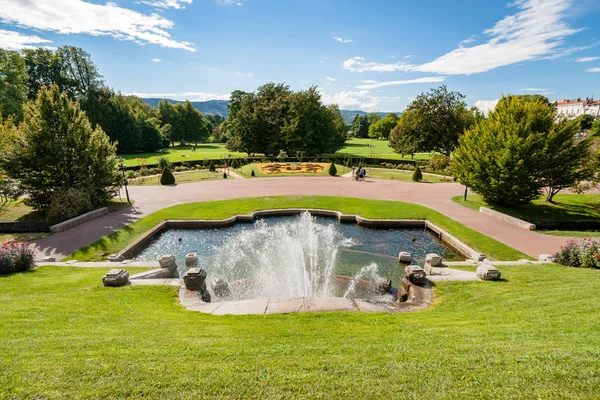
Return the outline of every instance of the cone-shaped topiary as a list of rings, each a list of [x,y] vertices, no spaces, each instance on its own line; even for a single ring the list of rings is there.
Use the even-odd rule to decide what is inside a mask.
[[[334,163],[331,163],[329,170],[329,175],[334,176],[337,174],[337,169]]]
[[[252,168],[251,172],[251,176],[254,177],[256,176],[254,175],[256,175],[254,170]]]
[[[239,160],[238,159],[234,159],[231,164],[232,168],[237,169],[240,167],[239,162]]]
[[[212,172],[216,172],[216,168],[213,161],[211,161],[209,165],[209,171]]]
[[[422,180],[423,178],[422,173],[419,166],[418,165],[413,173],[412,178],[412,179],[414,182],[418,182]]]
[[[228,177],[226,172],[224,172],[223,175],[223,179],[227,179]]]
[[[160,180],[161,185],[174,185],[176,181],[176,180],[170,169],[167,167],[165,167],[162,172],[162,174]]]

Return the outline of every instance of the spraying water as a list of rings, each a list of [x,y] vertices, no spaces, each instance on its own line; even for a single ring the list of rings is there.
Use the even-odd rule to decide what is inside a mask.
[[[370,282],[376,282],[380,278],[379,273],[379,266],[375,263],[371,264],[360,269],[360,270],[350,282],[348,288],[344,294],[342,298],[346,298],[350,295],[355,293],[357,288],[358,283],[362,280],[367,280]]]

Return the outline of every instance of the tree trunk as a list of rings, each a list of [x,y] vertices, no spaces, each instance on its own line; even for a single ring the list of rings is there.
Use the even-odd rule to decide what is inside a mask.
[[[464,198],[465,203],[467,201],[468,187],[469,186],[465,185]]]

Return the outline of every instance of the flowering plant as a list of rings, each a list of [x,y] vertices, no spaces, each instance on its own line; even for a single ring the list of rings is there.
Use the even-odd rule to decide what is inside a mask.
[[[600,269],[600,241],[587,238],[582,239],[574,239],[567,241],[566,245],[561,247],[560,251],[556,255],[558,263],[564,265],[575,267],[590,268]]]
[[[29,244],[10,241],[6,241],[0,247],[0,275],[29,270],[35,266],[34,251],[33,247]]]

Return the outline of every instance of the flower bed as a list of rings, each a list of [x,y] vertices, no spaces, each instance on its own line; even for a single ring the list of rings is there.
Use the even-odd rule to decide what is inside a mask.
[[[260,169],[264,174],[305,174],[309,173],[320,174],[327,168],[329,164],[323,163],[255,163],[256,167]]]
[[[600,241],[587,238],[582,239],[577,239],[569,240],[566,245],[561,247],[561,249],[557,254],[557,262],[563,265],[575,267],[600,269]]]
[[[0,275],[30,270],[35,266],[34,251],[30,244],[9,241],[4,243],[0,247]]]

